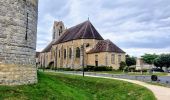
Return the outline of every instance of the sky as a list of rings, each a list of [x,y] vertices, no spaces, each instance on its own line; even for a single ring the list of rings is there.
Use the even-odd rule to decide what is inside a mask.
[[[164,53],[170,53],[170,0],[39,0],[39,13],[38,24],[37,47],[37,51],[42,51],[52,39],[52,28],[54,21],[63,21],[67,28],[71,27],[88,20],[88,18],[104,39],[109,39],[118,46],[122,49],[128,54],[132,56],[140,57],[142,55],[146,53],[155,53],[159,54]]]

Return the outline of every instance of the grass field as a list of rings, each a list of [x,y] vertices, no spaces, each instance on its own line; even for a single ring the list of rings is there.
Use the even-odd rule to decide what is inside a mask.
[[[39,83],[37,84],[32,85],[14,86],[10,87],[4,86],[0,86],[0,100],[155,100],[153,93],[149,90],[145,88],[138,85],[133,84],[121,81],[113,80],[109,79],[95,78],[78,76],[61,74],[51,73],[45,73],[39,72],[38,75],[39,79]]]

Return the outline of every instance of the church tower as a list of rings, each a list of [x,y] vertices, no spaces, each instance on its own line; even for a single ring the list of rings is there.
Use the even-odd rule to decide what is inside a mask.
[[[52,40],[58,40],[63,33],[64,33],[65,29],[64,25],[62,21],[55,21],[53,27],[53,33]]]
[[[38,8],[38,0],[0,0],[0,51],[0,85],[16,85],[29,84],[36,83],[37,81],[37,71],[35,63],[36,46],[37,28]]]

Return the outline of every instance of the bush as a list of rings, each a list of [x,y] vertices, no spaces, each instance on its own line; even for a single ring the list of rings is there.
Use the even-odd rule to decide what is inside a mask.
[[[86,65],[88,66],[84,68],[84,71],[112,71],[112,67],[104,66],[96,66]]]
[[[57,70],[64,71],[74,71],[74,69],[68,68],[57,68]]]
[[[121,63],[120,61],[120,65],[119,70],[124,70],[126,66],[126,63],[122,61]]]

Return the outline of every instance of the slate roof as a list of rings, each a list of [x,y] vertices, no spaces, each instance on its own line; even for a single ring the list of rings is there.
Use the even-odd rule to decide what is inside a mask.
[[[92,39],[103,40],[102,36],[101,36],[91,23],[89,20],[87,21],[86,21],[82,23],[68,29],[66,31],[56,42],[53,43],[56,44],[57,44],[73,40],[82,39]]]
[[[126,53],[122,50],[112,42],[111,41],[107,39],[108,40],[103,40],[98,42],[93,49],[92,49],[88,52],[89,54],[92,53],[107,52],[111,52],[122,53]]]

